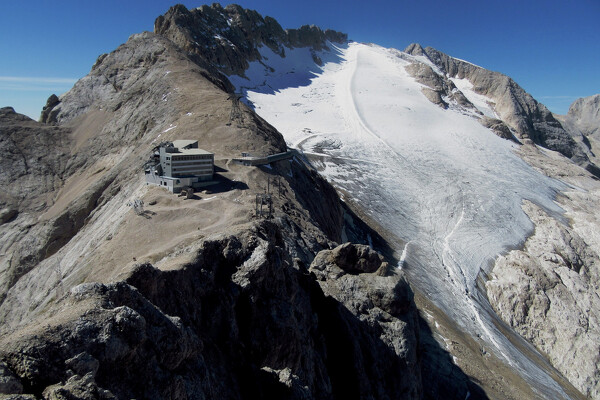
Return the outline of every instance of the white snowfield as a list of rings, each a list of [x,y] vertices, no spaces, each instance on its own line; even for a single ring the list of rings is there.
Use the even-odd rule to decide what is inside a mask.
[[[316,66],[308,49],[286,49],[286,57],[282,58],[263,47],[264,61],[252,63],[245,77],[229,77],[258,113],[282,133],[289,145],[320,157],[313,158],[324,175],[339,188],[349,193],[375,220],[405,243],[405,247],[396,249],[412,285],[431,299],[451,317],[522,374],[546,398],[568,398],[561,388],[544,372],[519,352],[494,326],[491,308],[477,286],[477,278],[482,271],[487,272],[498,255],[521,244],[534,227],[520,207],[524,199],[534,202],[559,219],[562,211],[553,201],[556,193],[564,188],[562,184],[538,173],[514,154],[515,144],[500,138],[478,123],[474,114],[452,105],[447,111],[431,103],[421,92],[422,87],[404,69],[407,64],[424,60],[398,51],[365,44],[352,43],[342,47],[329,44],[331,51],[318,54],[325,64],[321,67]],[[485,97],[472,91],[470,81],[454,80],[457,87],[485,116],[496,117],[493,107]]]

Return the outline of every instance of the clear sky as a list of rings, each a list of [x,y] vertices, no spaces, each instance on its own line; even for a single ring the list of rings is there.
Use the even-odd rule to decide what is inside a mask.
[[[600,0],[373,0],[369,2],[362,0],[304,0],[298,1],[238,0],[238,4],[277,19],[283,28],[295,28],[307,23],[346,32],[352,40],[373,43],[402,50],[412,42],[433,47],[450,55],[508,75],[552,111],[564,115],[575,98],[600,93]],[[12,106],[18,111],[37,119],[46,100],[53,92],[59,95],[70,89],[76,80],[86,75],[99,55],[114,50],[132,34],[153,29],[154,19],[176,2],[161,0],[106,0],[100,1],[78,0],[3,1],[0,14],[0,107]],[[182,1],[189,9],[206,3],[198,1]]]

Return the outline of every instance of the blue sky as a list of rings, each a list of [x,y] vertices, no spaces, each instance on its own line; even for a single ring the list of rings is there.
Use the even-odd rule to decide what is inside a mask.
[[[600,0],[479,0],[441,1],[425,0],[319,1],[313,0],[293,1],[239,0],[238,4],[276,18],[284,28],[294,28],[308,23],[349,33],[349,39],[402,49],[412,42],[434,47],[450,55],[508,75],[554,112],[564,114],[574,99],[600,93]],[[91,2],[87,0],[36,0],[3,2],[0,19],[0,107],[12,106],[18,111],[37,119],[46,99],[53,93],[60,95],[68,90],[76,80],[87,74],[98,55],[114,50],[132,34],[152,29],[155,18],[166,11],[175,2],[160,0],[108,0]],[[189,9],[205,3],[197,1],[182,1]]]

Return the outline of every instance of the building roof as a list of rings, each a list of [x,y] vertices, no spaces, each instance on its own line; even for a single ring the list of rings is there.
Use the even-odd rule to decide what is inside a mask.
[[[179,148],[177,153],[173,153],[171,154],[175,156],[178,155],[213,155],[213,153],[207,151],[202,149],[197,148],[187,149],[183,149]]]
[[[187,140],[183,139],[185,140],[176,140],[172,142],[174,147],[179,148],[177,149],[182,149],[188,146],[196,144],[197,146],[198,141],[196,140]]]

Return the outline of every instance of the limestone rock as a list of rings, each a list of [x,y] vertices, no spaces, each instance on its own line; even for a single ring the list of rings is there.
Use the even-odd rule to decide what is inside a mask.
[[[449,108],[449,102],[453,102],[457,107],[478,112],[474,106],[454,84],[450,79],[435,72],[431,66],[421,62],[413,62],[405,67],[406,71],[420,83],[426,86],[422,90],[423,94],[433,103],[445,109]],[[420,50],[417,49],[414,51],[418,54]]]
[[[542,210],[530,203],[526,203],[524,208],[536,226],[535,233],[526,241],[524,250],[514,250],[498,259],[492,273],[492,279],[486,283],[489,300],[499,316],[546,355],[555,367],[584,394],[590,398],[600,398],[600,320],[598,291],[600,287],[600,259],[597,253],[572,229],[551,218]]]
[[[600,94],[578,99],[570,106],[567,115],[578,127],[584,135],[593,137],[596,140],[600,140]]]
[[[62,186],[64,177],[75,171],[81,164],[81,160],[70,160],[70,129],[38,123],[8,107],[0,110],[0,150],[4,156],[0,160],[0,184],[4,188],[0,194],[0,225],[3,239],[0,244],[0,303],[2,302],[8,289],[24,274],[29,271],[34,263],[32,259],[40,260],[38,256],[42,253],[40,242],[48,243],[54,240],[41,233],[50,229],[41,225],[33,228],[39,214],[47,207],[48,194]]]
[[[543,104],[539,103],[510,78],[500,73],[487,70],[467,62],[456,59],[430,47],[424,48],[417,44],[411,44],[404,51],[409,54],[423,56],[430,60],[446,77],[462,79],[466,78],[472,83],[474,92],[490,97],[495,103],[495,111],[500,115],[502,120],[519,139],[530,139],[535,143],[552,150],[557,151],[594,173],[600,174],[600,170],[589,164],[589,158],[583,150],[566,131],[561,124]],[[506,131],[502,127],[500,132]]]
[[[78,375],[83,376],[90,374],[91,377],[95,377],[99,367],[99,363],[97,359],[96,359],[88,353],[82,352],[71,358],[65,361],[65,364]]]
[[[588,97],[577,99],[570,107],[566,116],[555,116],[561,123],[573,138],[580,146],[593,163],[586,165],[586,169],[598,176],[600,172],[598,165],[600,165],[600,95],[596,95]]]
[[[45,123],[53,123],[57,122],[56,119],[56,113],[52,111],[56,105],[60,102],[59,98],[53,93],[47,100],[46,105],[43,107],[40,118],[40,122]]]
[[[48,387],[42,393],[44,399],[51,400],[69,400],[73,399],[82,400],[94,400],[98,399],[105,400],[115,400],[117,399],[113,394],[108,391],[98,387],[91,374],[89,374],[82,377],[76,375],[71,377],[64,383],[55,384]]]
[[[203,241],[192,261],[178,268],[162,271],[149,264],[139,264],[124,282],[109,284],[87,283],[76,286],[42,317],[44,324],[36,324],[0,337],[0,355],[17,377],[31,388],[38,388],[45,398],[236,398],[332,399],[341,397],[385,399],[392,393],[402,393],[403,399],[419,398],[421,392],[420,367],[417,356],[416,312],[408,284],[398,275],[379,276],[375,273],[346,274],[344,279],[331,283],[331,287],[343,292],[343,304],[326,295],[314,278],[296,267],[288,251],[289,224],[262,221],[229,234],[218,235]],[[363,266],[367,271],[382,265],[381,256],[368,248],[347,245],[334,251],[331,259]]]
[[[391,349],[402,361],[390,364],[383,359],[373,365],[367,376],[380,376],[385,380],[385,370],[392,370],[397,376],[402,376],[415,369],[419,362],[415,349],[418,342],[418,323],[411,291],[403,276],[396,272],[389,273],[384,276],[376,272],[382,267],[387,270],[387,264],[379,254],[365,246],[360,246],[347,243],[332,250],[323,250],[315,258],[309,270],[314,273],[323,292],[340,302],[340,306],[359,318],[369,330]],[[422,388],[413,380],[405,380],[397,382],[398,388],[393,393],[407,393],[411,396],[420,396]],[[373,391],[372,382],[365,382],[363,377],[357,377],[358,381],[356,384],[361,398]],[[360,347],[355,341],[373,341],[357,333],[355,337],[342,339],[353,343],[347,351],[356,351]]]
[[[514,136],[511,131],[509,127],[501,120],[485,116],[480,119],[480,123],[487,128],[491,129],[497,135],[505,139],[514,140]]]
[[[377,271],[381,266],[384,261],[382,256],[368,246],[358,244],[346,243],[331,250],[325,250],[320,252],[315,258],[311,267],[316,270],[321,271],[325,270],[329,266],[336,266],[340,268],[345,272],[355,274],[366,272],[371,273]]]
[[[324,31],[313,25],[306,25],[296,29],[284,30],[274,18],[263,17],[255,11],[246,9],[234,4],[223,7],[216,3],[211,6],[204,6],[191,10],[181,5],[171,7],[165,15],[159,17],[155,22],[155,32],[171,40],[193,57],[196,62],[217,76],[222,72],[226,75],[244,75],[249,62],[261,59],[258,48],[264,44],[277,54],[285,56],[285,47],[308,47],[314,50],[324,49],[327,41],[342,43],[347,41],[347,35],[330,30]],[[228,81],[224,79],[223,87],[230,91],[234,91]]]

